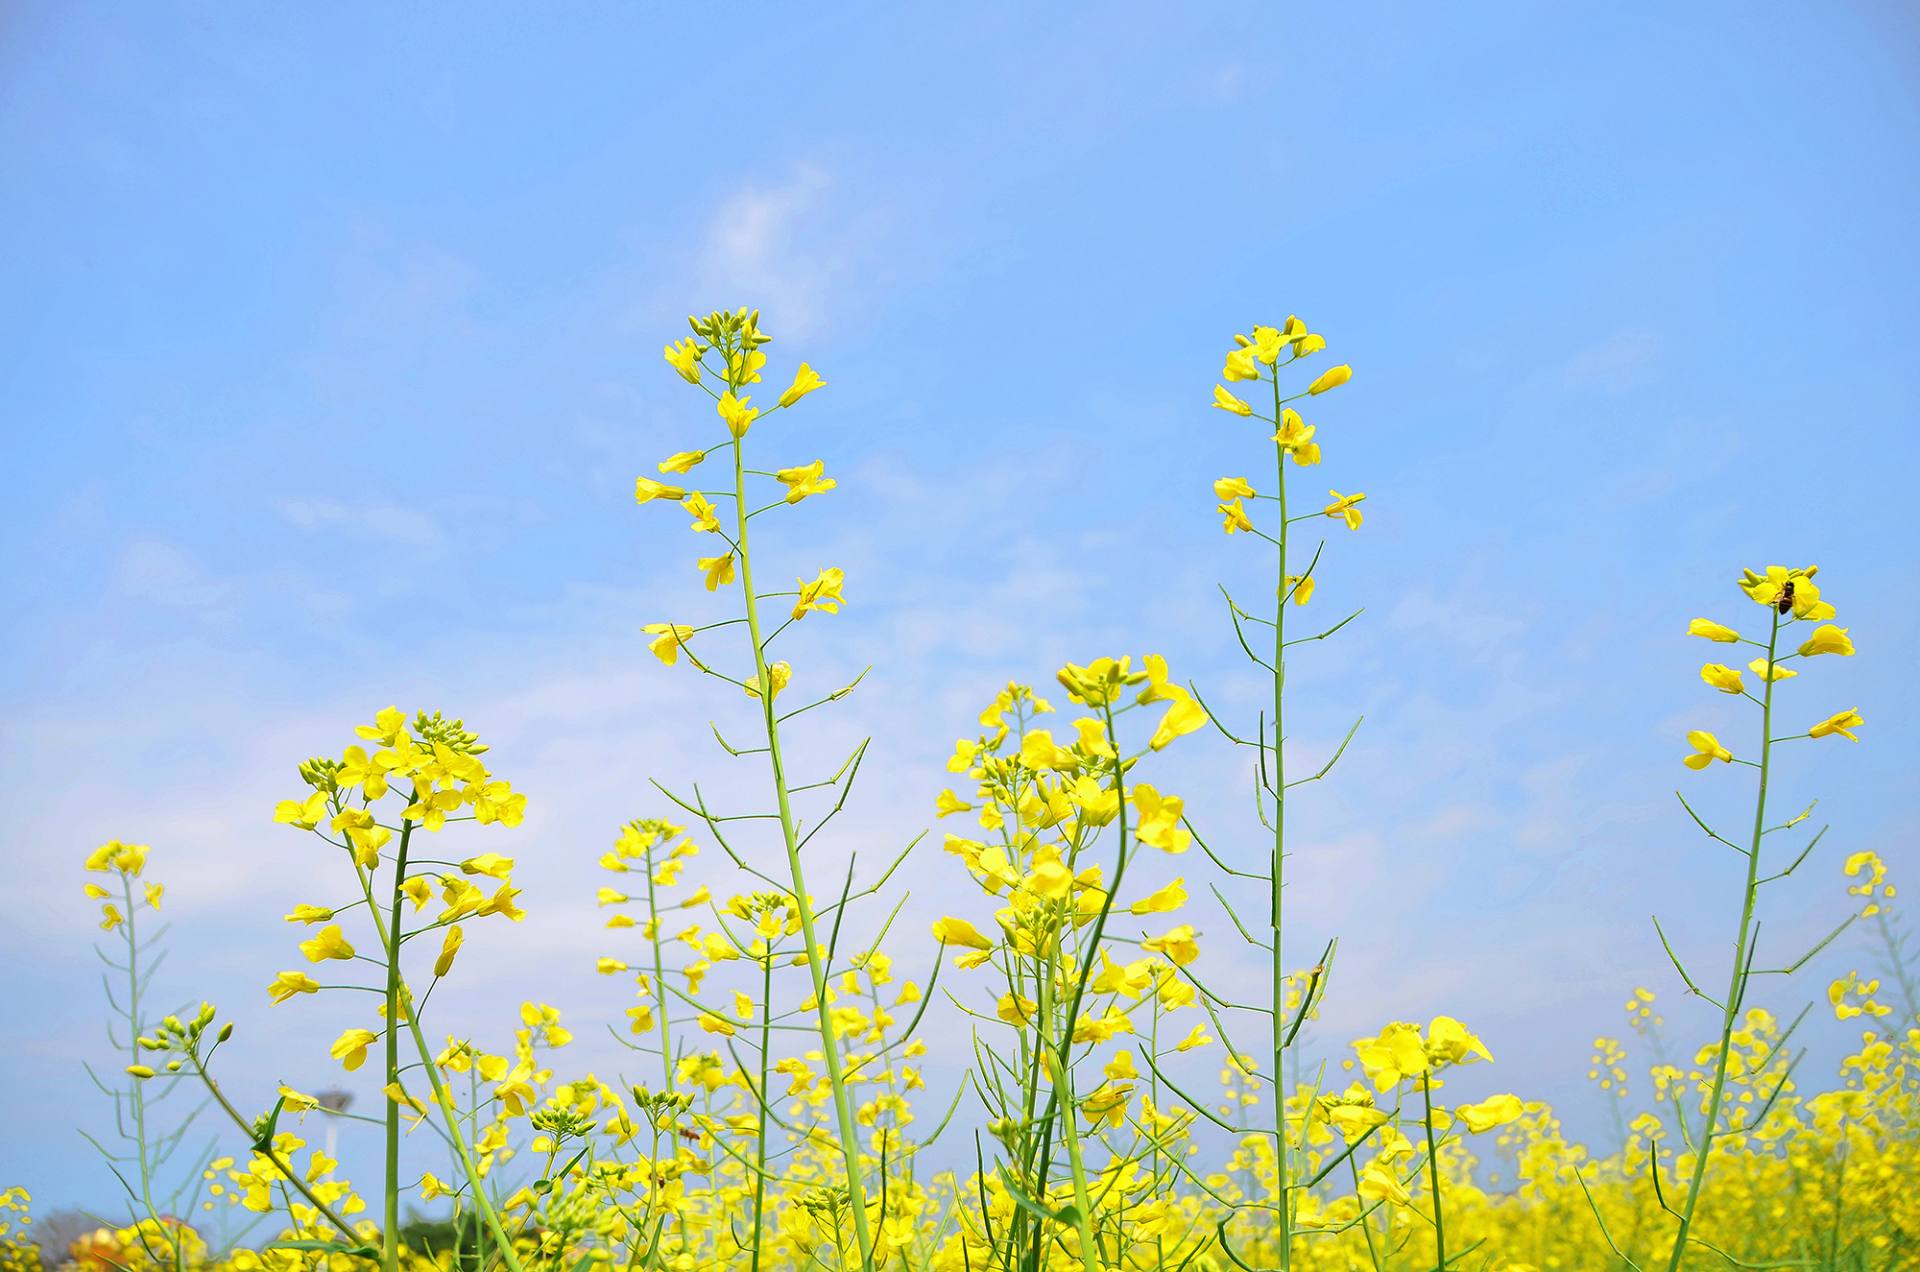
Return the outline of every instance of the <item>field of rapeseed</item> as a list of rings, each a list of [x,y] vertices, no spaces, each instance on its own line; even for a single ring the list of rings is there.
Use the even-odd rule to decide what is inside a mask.
[[[1750,723],[1736,735],[1675,738],[1683,781],[1737,783],[1752,797],[1751,824],[1711,825],[1682,789],[1675,809],[1728,864],[1723,961],[1686,966],[1661,927],[1677,986],[1718,1013],[1707,1037],[1670,1033],[1656,992],[1627,986],[1626,1018],[1596,1039],[1590,1077],[1616,1105],[1617,1144],[1599,1149],[1568,1138],[1551,1108],[1517,1090],[1463,1103],[1450,1090],[1458,1069],[1499,1065],[1468,1017],[1384,1022],[1328,1062],[1303,1051],[1303,1028],[1341,987],[1340,947],[1287,943],[1288,806],[1338,777],[1346,740],[1306,769],[1287,764],[1288,688],[1354,617],[1314,605],[1316,586],[1364,536],[1365,475],[1340,468],[1341,392],[1353,373],[1299,317],[1230,340],[1209,420],[1245,438],[1245,468],[1212,484],[1225,550],[1266,554],[1272,593],[1224,596],[1224,618],[1264,689],[1245,701],[1189,681],[1153,651],[1100,649],[1024,684],[982,687],[978,731],[954,744],[936,841],[829,872],[824,852],[865,753],[821,754],[808,727],[859,685],[820,685],[784,655],[788,628],[842,622],[844,572],[829,564],[793,582],[756,576],[754,542],[800,530],[808,500],[853,495],[806,454],[805,423],[827,381],[804,360],[775,371],[758,312],[741,309],[699,317],[664,356],[690,397],[681,451],[649,464],[634,490],[652,543],[691,531],[711,608],[650,623],[636,655],[755,704],[758,730],[711,741],[761,785],[753,807],[724,807],[660,774],[648,816],[607,830],[603,974],[631,982],[631,1004],[614,1024],[633,1054],[620,1082],[569,1065],[573,1023],[532,1001],[490,1037],[452,1037],[434,1024],[468,942],[511,942],[522,907],[512,841],[530,796],[461,718],[391,706],[342,725],[340,750],[297,761],[302,786],[262,816],[307,839],[326,879],[288,898],[284,968],[260,986],[296,1028],[309,995],[353,994],[364,1022],[314,1044],[349,1072],[372,1071],[386,1100],[371,1114],[298,1089],[243,1090],[222,1082],[223,1051],[247,1045],[215,1004],[167,1015],[149,993],[166,860],[138,842],[108,842],[75,861],[110,966],[108,1003],[125,1053],[98,1069],[121,1138],[101,1145],[125,1192],[97,1229],[52,1252],[38,1246],[24,1189],[0,1195],[0,1268],[293,1270],[298,1268],[990,1272],[1818,1268],[1920,1267],[1920,989],[1902,937],[1894,880],[1873,853],[1824,853],[1818,821],[1774,790],[1804,747],[1852,746],[1867,727],[1860,710],[1822,697],[1822,661],[1855,655],[1838,590],[1812,565],[1730,564],[1725,586],[1668,620],[1675,641],[1701,641],[1703,690],[1742,699]],[[1248,772],[1250,808],[1190,808],[1155,769],[1166,749],[1206,745]],[[1817,1007],[1785,1021],[1752,1004],[1751,990],[1838,944],[1885,971],[1806,988]],[[1789,889],[1829,899],[1832,934],[1790,962],[1757,953],[1772,897]],[[899,921],[896,877],[908,855],[953,898],[929,933]],[[937,1094],[922,1079],[929,1011],[972,1057],[964,1083]],[[323,1148],[332,1117],[374,1122],[385,1157],[345,1167]],[[1266,984],[1251,996],[1209,974],[1209,951],[1259,949]],[[1208,838],[1240,815],[1262,826],[1265,862],[1228,861]],[[1802,1032],[1838,1028],[1856,1042],[1832,1072],[1802,1064]],[[263,1217],[240,1248],[214,1248],[207,1216],[230,1210]],[[204,1158],[176,1111],[199,1099],[222,1126]],[[402,1172],[407,1136],[443,1146],[444,1170]]]

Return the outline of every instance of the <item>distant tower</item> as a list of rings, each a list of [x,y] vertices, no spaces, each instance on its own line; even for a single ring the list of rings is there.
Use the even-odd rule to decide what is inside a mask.
[[[329,1089],[317,1093],[315,1098],[320,1106],[331,1114],[343,1113],[352,1104],[353,1096],[351,1092],[341,1089]],[[336,1151],[338,1119],[330,1115],[326,1120],[325,1153],[330,1158],[337,1158]]]

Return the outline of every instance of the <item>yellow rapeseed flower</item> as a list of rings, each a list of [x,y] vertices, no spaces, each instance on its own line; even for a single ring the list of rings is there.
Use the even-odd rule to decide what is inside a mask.
[[[1736,670],[1720,664],[1705,664],[1700,671],[1701,677],[1706,684],[1715,689],[1728,694],[1742,694],[1745,689],[1740,673]]]
[[[788,389],[784,391],[778,400],[778,405],[784,408],[792,405],[805,396],[825,386],[826,382],[806,363],[801,362],[794,379]]]
[[[1215,386],[1213,406],[1241,416],[1251,416],[1253,412],[1250,404],[1234,395],[1223,386]]]
[[[1704,769],[1715,759],[1728,763],[1734,758],[1732,752],[1722,745],[1712,733],[1695,729],[1687,734],[1687,742],[1694,747],[1695,753],[1684,757],[1683,762],[1687,767],[1697,770]]]
[[[1352,372],[1350,365],[1342,364],[1329,369],[1314,380],[1307,391],[1310,395],[1317,395],[1346,384],[1350,380]]]
[[[1690,621],[1688,628],[1688,635],[1720,643],[1732,643],[1739,640],[1739,634],[1732,629],[1706,618],[1696,618]]]
[[[1864,721],[1857,709],[1849,709],[1837,713],[1812,726],[1809,731],[1809,737],[1819,738],[1831,735],[1838,735],[1857,742],[1858,738],[1851,730],[1862,726]]]
[[[1808,639],[1800,645],[1797,652],[1804,657],[1827,654],[1850,656],[1856,652],[1848,634],[1849,629],[1829,624],[1824,624],[1817,627]]]

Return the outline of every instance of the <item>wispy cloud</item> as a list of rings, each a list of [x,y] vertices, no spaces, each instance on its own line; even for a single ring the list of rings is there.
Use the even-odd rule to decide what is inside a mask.
[[[1550,379],[1562,388],[1620,393],[1639,387],[1651,378],[1662,346],[1657,336],[1648,330],[1629,329],[1617,332],[1579,349],[1555,369]]]
[[[707,217],[694,267],[695,293],[720,298],[715,303],[735,303],[723,298],[749,298],[770,314],[779,314],[780,335],[802,337],[817,334],[885,276],[885,261],[882,243],[889,218],[884,204],[850,202],[828,168],[816,162],[799,162],[784,180],[744,185],[722,199]]]
[[[117,562],[114,577],[116,589],[124,598],[194,612],[208,621],[223,622],[231,617],[235,593],[231,585],[210,573],[195,558],[176,545],[162,540],[144,538],[128,543]]]
[[[304,496],[281,500],[275,510],[291,525],[308,532],[330,533],[375,541],[413,551],[423,556],[436,554],[444,548],[447,536],[438,522],[430,515],[419,510],[387,504],[352,504],[322,496]]]

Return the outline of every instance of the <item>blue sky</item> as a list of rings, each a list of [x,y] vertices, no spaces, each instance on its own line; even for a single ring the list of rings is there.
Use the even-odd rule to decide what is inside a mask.
[[[622,1063],[592,1026],[625,1005],[618,985],[592,977],[594,862],[622,820],[661,811],[645,779],[725,781],[704,737],[711,696],[645,655],[639,625],[704,603],[677,515],[632,507],[631,478],[711,425],[657,355],[691,309],[761,305],[778,369],[808,358],[831,384],[780,428],[781,463],[823,458],[842,487],[779,525],[774,577],[842,564],[850,606],[794,657],[823,686],[872,661],[873,676],[807,746],[880,737],[836,846],[874,857],[926,826],[951,744],[998,685],[1111,651],[1160,652],[1222,702],[1256,702],[1213,587],[1257,588],[1264,560],[1217,529],[1208,483],[1265,463],[1258,438],[1206,404],[1231,332],[1301,312],[1357,374],[1321,408],[1325,484],[1368,492],[1364,531],[1331,539],[1315,608],[1366,616],[1298,661],[1293,713],[1303,763],[1368,717],[1337,778],[1301,801],[1295,899],[1300,961],[1337,933],[1344,962],[1320,1036],[1327,1052],[1385,1020],[1448,1010],[1480,1028],[1500,1062],[1492,1086],[1556,1100],[1576,1129],[1605,1125],[1582,1080],[1593,1035],[1624,1032],[1618,1004],[1636,983],[1659,989],[1677,1035],[1703,1037],[1709,1009],[1682,1004],[1646,918],[1658,908],[1686,957],[1721,971],[1737,883],[1672,800],[1683,779],[1730,819],[1747,797],[1736,772],[1696,779],[1677,765],[1687,727],[1742,727],[1695,673],[1713,651],[1681,634],[1694,614],[1750,619],[1730,580],[1742,565],[1815,561],[1862,654],[1824,662],[1793,686],[1790,720],[1859,705],[1866,739],[1794,750],[1780,800],[1821,799],[1833,829],[1798,890],[1768,898],[1781,954],[1844,914],[1837,861],[1859,847],[1914,866],[1914,506],[1920,30],[1899,6],[1492,6],[1374,13],[1118,6],[737,12],[722,32],[688,9],[13,7],[0,20],[0,179],[11,250],[0,261],[0,391],[11,480],[0,550],[13,602],[0,636],[0,792],[11,903],[0,946],[11,986],[0,1081],[13,1097],[0,1171],[53,1205],[102,1202],[113,1185],[73,1131],[102,1121],[77,1064],[102,1052],[79,858],[108,836],[151,842],[176,924],[168,996],[213,998],[241,1023],[235,1091],[330,1082],[337,1006],[268,1008],[260,984],[296,954],[280,914],[321,887],[330,866],[267,819],[294,766],[390,702],[465,715],[533,806],[512,844],[531,917],[473,947],[447,1027],[500,1034],[525,996],[559,1004],[580,1032],[578,1068]],[[1241,762],[1212,737],[1170,752],[1161,776],[1230,853],[1257,852]],[[953,860],[926,850],[915,873],[915,933],[961,883]],[[1867,953],[1847,944],[1768,1002],[1789,1013]],[[1218,913],[1199,915],[1226,978],[1247,974]],[[374,1158],[349,1139],[347,1169],[372,1183]],[[1824,1066],[1847,1032],[1829,1024],[1815,1051]]]

